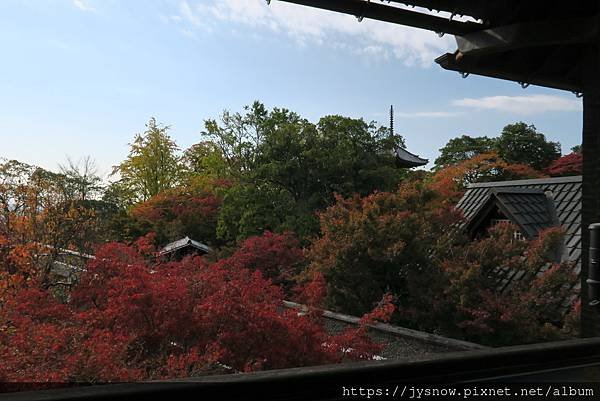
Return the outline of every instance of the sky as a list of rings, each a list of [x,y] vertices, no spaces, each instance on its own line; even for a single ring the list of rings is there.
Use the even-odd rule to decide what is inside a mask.
[[[436,57],[457,48],[452,35],[439,36],[432,32],[363,19],[272,0],[269,6],[265,0],[1,0],[0,11],[0,157],[19,160],[54,170],[69,157],[76,161],[90,154],[95,160],[100,174],[104,176],[128,154],[128,145],[151,117],[170,127],[170,135],[182,149],[200,141],[204,119],[218,119],[223,110],[238,112],[257,99],[269,107],[287,108],[316,123],[321,116],[337,114],[388,125],[390,104],[395,106],[395,132],[404,136],[408,150],[433,161],[448,140],[463,134],[497,136],[505,125],[519,121],[533,124],[551,140],[561,142],[564,154],[581,141],[581,101],[573,93],[532,86],[524,89],[516,83],[471,75],[464,80],[457,72],[446,71],[433,62]]]

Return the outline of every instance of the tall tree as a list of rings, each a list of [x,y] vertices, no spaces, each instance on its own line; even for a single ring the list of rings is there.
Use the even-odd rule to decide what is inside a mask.
[[[168,134],[169,126],[163,126],[157,123],[152,117],[146,125],[147,129],[144,133],[136,135],[130,146],[129,156],[120,164],[113,169],[113,174],[119,174],[122,185],[134,196],[136,201],[145,200],[175,186],[180,181],[182,169],[181,159],[176,152],[180,149]]]
[[[494,148],[495,140],[486,136],[480,137],[472,137],[467,135],[463,135],[460,137],[451,139],[444,147],[440,149],[441,154],[435,161],[434,169],[438,170],[447,166],[454,165],[466,160],[470,159],[480,154],[491,152]]]
[[[538,132],[534,125],[528,125],[523,122],[519,122],[505,126],[501,134],[497,139],[495,143],[495,150],[502,159],[511,164],[523,164],[528,165],[539,171],[549,166],[555,160],[561,156],[561,145],[557,142],[548,141],[543,133]]]
[[[205,130],[202,134],[219,148],[231,174],[236,177],[247,176],[254,168],[257,155],[257,148],[263,140],[263,124],[269,114],[264,105],[257,101],[252,104],[254,105],[245,107],[246,114],[237,113],[223,112],[220,123],[215,120],[211,119],[205,121]]]
[[[225,158],[221,148],[215,143],[211,141],[204,141],[193,145],[184,151],[183,159],[187,172],[193,175],[203,176],[209,178],[218,178],[231,177],[232,175],[229,164]]]
[[[79,199],[83,201],[87,200],[96,199],[102,192],[102,180],[97,174],[97,169],[94,160],[89,156],[87,156],[82,159],[75,162],[71,158],[67,158],[67,163],[59,165],[61,173],[72,183],[73,189]]]
[[[212,120],[207,121],[205,135],[218,146],[232,174],[238,181],[225,196],[219,219],[219,234],[225,238],[243,239],[248,235],[260,234],[264,230],[280,231],[291,229],[303,238],[316,233],[318,226],[315,212],[332,204],[335,193],[347,196],[357,193],[364,195],[377,191],[394,189],[407,172],[395,167],[394,148],[403,144],[401,136],[389,136],[389,130],[364,121],[340,116],[325,116],[316,125],[288,110],[276,108],[269,110],[256,101],[244,114],[224,113],[220,124]]]
[[[25,278],[36,277],[42,285],[48,285],[51,266],[63,248],[83,252],[90,252],[99,235],[98,214],[87,200],[81,198],[77,181],[69,177],[12,160],[0,162],[0,234],[4,239],[3,252],[8,254],[10,263],[0,267],[0,269],[14,273],[21,273]],[[15,266],[29,266],[27,271],[16,271]],[[27,259],[29,263],[23,263],[23,259]]]
[[[460,218],[450,205],[442,208],[438,207],[440,195],[421,184],[402,184],[397,192],[380,192],[364,197],[355,196],[349,199],[337,198],[336,203],[320,214],[322,236],[315,241],[309,250],[310,270],[322,273],[327,284],[327,298],[329,307],[351,314],[359,314],[371,309],[385,293],[390,292],[396,297],[396,304],[418,308],[424,305],[420,297],[432,289],[435,283],[429,279],[440,274],[439,268],[434,261],[449,249],[455,233],[451,228]]]

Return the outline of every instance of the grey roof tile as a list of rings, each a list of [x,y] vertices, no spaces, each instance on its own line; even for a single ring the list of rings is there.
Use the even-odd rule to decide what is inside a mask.
[[[398,164],[403,167],[416,167],[426,165],[429,161],[426,159],[420,158],[419,156],[407,151],[406,149],[400,148],[396,148],[394,151]]]
[[[578,275],[581,270],[581,176],[561,177],[471,184],[457,206],[462,211],[468,221],[474,218],[488,200],[490,195],[495,193],[505,210],[510,212],[516,223],[528,231],[537,231],[550,226],[557,222],[565,231],[565,250],[564,254],[568,261],[575,262],[575,270]],[[498,267],[493,274],[497,281],[499,290],[503,291],[511,287],[526,276],[526,272],[515,272],[509,273]],[[555,206],[554,216],[549,216],[548,209],[548,203],[544,204],[543,199],[549,199]],[[581,287],[577,282],[573,289],[577,290]],[[551,196],[542,198],[543,193],[547,193]],[[545,269],[541,269],[537,274],[542,274]]]
[[[174,252],[180,249],[187,247],[192,247],[200,250],[207,253],[212,251],[211,248],[204,244],[197,241],[193,240],[186,236],[183,238],[170,243],[163,247],[159,254],[163,255]]]

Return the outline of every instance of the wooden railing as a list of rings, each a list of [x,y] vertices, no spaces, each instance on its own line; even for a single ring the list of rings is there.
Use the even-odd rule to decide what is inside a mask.
[[[600,381],[600,338],[590,338],[548,343],[461,352],[446,354],[439,358],[409,361],[364,362],[299,368],[243,374],[191,378],[180,381],[100,385],[50,390],[0,394],[0,400],[14,401],[89,400],[121,399],[126,400],[145,400],[152,396],[160,399],[183,400],[246,400],[250,399],[273,400],[321,400],[352,399],[343,395],[344,389],[357,388],[361,386],[393,390],[406,383],[430,383],[499,382],[564,380]]]

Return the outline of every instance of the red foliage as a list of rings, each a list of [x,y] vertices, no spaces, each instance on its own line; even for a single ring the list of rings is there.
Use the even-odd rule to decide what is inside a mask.
[[[289,289],[297,272],[306,262],[303,251],[300,247],[299,242],[292,232],[288,232],[281,234],[276,234],[265,230],[264,235],[250,237],[241,243],[239,247],[232,256],[226,259],[222,259],[219,264],[225,266],[229,266],[238,269],[247,269],[260,271],[265,278],[271,279],[274,284],[284,286],[285,289]]]
[[[547,174],[554,177],[563,176],[581,175],[583,166],[583,155],[580,153],[571,153],[560,158],[554,161],[546,170]]]
[[[252,238],[227,260],[209,264],[200,257],[186,258],[181,261],[149,264],[143,251],[147,248],[113,243],[100,247],[68,304],[61,304],[48,293],[33,286],[21,288],[9,297],[0,307],[0,381],[121,381],[181,377],[202,374],[212,370],[247,371],[337,362],[345,358],[370,358],[382,348],[373,343],[362,328],[335,335],[326,334],[319,313],[299,314],[297,310],[282,308],[283,290],[261,275],[261,271],[271,272],[276,266],[270,257],[279,254],[286,265],[293,264],[292,254],[280,247],[289,237],[267,233],[263,238]],[[376,317],[384,317],[390,307],[382,306],[386,313],[378,312]],[[262,262],[271,264],[265,270],[259,266]]]
[[[327,294],[327,285],[323,272],[311,272],[312,274],[307,283],[299,284],[294,290],[296,293],[295,300],[312,308],[322,308]]]
[[[197,240],[210,243],[215,243],[217,220],[221,199],[213,192],[207,190],[179,187],[161,193],[146,201],[135,206],[130,213],[137,219],[151,223],[153,230],[157,232],[162,242],[174,240],[185,236],[189,236]]]
[[[346,313],[359,314],[371,309],[384,293],[392,292],[398,312],[394,316],[394,324],[496,346],[562,338],[577,325],[575,317],[565,318],[563,303],[574,295],[571,289],[577,280],[571,263],[556,264],[556,252],[563,238],[560,227],[548,229],[533,241],[519,241],[514,238],[514,226],[502,225],[489,230],[487,237],[471,240],[459,229],[461,220],[452,209],[448,209],[445,197],[425,186],[404,184],[394,193],[377,193],[366,197],[338,198],[336,204],[320,214],[322,235],[307,252],[311,262],[308,273],[320,272],[326,279],[328,308]],[[498,269],[508,276],[520,277],[507,286],[500,286]],[[306,287],[305,291],[323,291],[322,287],[314,283],[315,288]]]
[[[429,291],[434,291],[429,284],[431,275],[435,277],[435,265],[430,262],[448,250],[448,242],[452,240],[452,228],[461,218],[452,208],[439,206],[444,203],[444,198],[419,183],[402,184],[395,193],[382,192],[363,197],[356,196],[348,199],[336,197],[336,204],[320,213],[321,237],[312,244],[307,253],[310,258],[309,274],[322,273],[327,285],[327,308],[357,315],[369,312],[385,293],[391,292],[397,296],[398,305],[405,304],[421,309]]]
[[[443,262],[444,278],[447,282],[443,295],[435,301],[432,309],[445,314],[452,314],[453,318],[443,330],[452,335],[486,344],[499,345],[518,344],[557,339],[561,337],[561,330],[550,323],[566,322],[561,304],[573,294],[571,289],[577,279],[572,263],[553,263],[556,247],[562,240],[561,228],[551,228],[540,233],[539,238],[532,241],[514,241],[513,236],[514,227],[510,225],[500,225],[490,230],[490,236],[468,244]],[[499,282],[492,276],[495,269],[521,272],[521,278],[501,292],[498,288]]]

